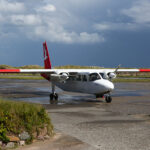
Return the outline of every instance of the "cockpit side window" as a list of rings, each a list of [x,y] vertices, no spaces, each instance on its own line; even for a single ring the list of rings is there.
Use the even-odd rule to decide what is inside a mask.
[[[105,79],[104,74],[105,73],[100,73],[101,77],[104,79]]]
[[[101,79],[99,74],[97,73],[93,73],[89,75],[89,81],[93,81]]]
[[[105,73],[99,73],[103,79],[108,79]]]

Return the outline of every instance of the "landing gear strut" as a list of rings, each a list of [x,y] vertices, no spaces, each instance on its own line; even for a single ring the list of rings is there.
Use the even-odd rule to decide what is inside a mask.
[[[103,98],[104,95],[102,94],[98,94],[97,93],[96,98]]]
[[[106,97],[105,95],[105,100],[107,103],[111,103],[112,99],[113,98],[109,95],[107,95]]]
[[[57,105],[58,99],[58,95],[59,94],[55,93],[55,85],[52,84],[52,93],[50,95],[50,104],[52,104],[56,103]]]

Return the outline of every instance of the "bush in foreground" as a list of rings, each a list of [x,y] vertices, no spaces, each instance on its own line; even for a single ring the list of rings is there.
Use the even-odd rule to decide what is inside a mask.
[[[40,105],[36,104],[31,104],[23,102],[17,102],[4,100],[0,100],[0,141],[6,142],[6,144],[9,140],[7,136],[9,135],[13,135],[17,136],[21,133],[25,131],[29,133],[31,137],[30,142],[34,138],[33,135],[34,134],[36,133],[38,135],[40,131],[46,127],[47,128],[47,132],[51,137],[53,133],[53,126],[51,123],[51,121],[47,114],[45,109]]]

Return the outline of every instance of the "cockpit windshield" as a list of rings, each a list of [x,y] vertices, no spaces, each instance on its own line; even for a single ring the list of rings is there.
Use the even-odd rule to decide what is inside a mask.
[[[93,81],[101,79],[100,75],[97,73],[91,73],[89,76],[89,81]]]

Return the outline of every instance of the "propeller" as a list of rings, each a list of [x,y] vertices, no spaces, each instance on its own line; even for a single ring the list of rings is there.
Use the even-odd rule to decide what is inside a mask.
[[[117,72],[121,65],[118,65],[115,70],[114,72],[110,72],[107,74],[109,79],[110,80],[115,79],[117,76]]]
[[[121,64],[119,64],[114,72],[116,75],[119,68],[120,68]]]

